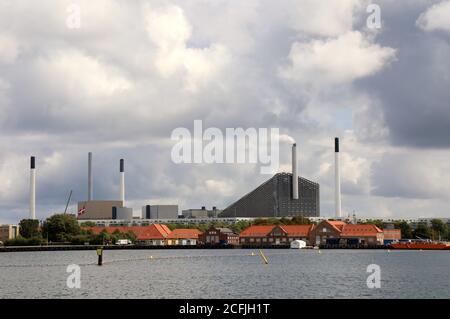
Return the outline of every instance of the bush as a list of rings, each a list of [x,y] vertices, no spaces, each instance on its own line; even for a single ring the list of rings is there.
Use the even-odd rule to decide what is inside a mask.
[[[38,237],[26,238],[19,236],[19,237],[5,241],[4,245],[7,246],[39,246],[43,244],[44,242],[44,240],[42,238]]]

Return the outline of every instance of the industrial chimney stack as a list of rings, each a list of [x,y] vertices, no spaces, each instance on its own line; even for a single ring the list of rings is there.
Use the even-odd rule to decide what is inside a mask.
[[[88,201],[94,200],[93,199],[93,184],[92,165],[92,152],[89,152],[88,155]]]
[[[35,199],[36,187],[35,182],[36,184],[35,165],[35,158],[36,157],[32,156],[30,162],[30,219],[36,219],[35,206]]]
[[[124,207],[125,205],[125,183],[124,166],[124,159],[120,159],[120,199],[123,203]]]
[[[299,199],[298,182],[297,156],[297,152],[296,143],[294,143],[292,147],[292,199],[297,200]]]
[[[340,175],[339,154],[339,138],[336,137],[335,140],[335,209],[336,217],[342,217],[341,206],[341,200],[340,179]]]

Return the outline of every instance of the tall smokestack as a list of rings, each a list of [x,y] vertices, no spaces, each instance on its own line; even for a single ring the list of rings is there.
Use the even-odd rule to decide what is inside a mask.
[[[297,155],[297,150],[296,143],[294,143],[292,147],[292,199],[297,200],[299,199],[298,182]]]
[[[125,205],[125,183],[124,166],[124,159],[120,159],[120,199],[123,203],[124,207]]]
[[[92,152],[89,152],[88,155],[88,201],[94,200],[93,199],[93,184],[92,165]]]
[[[36,188],[35,181],[36,183],[35,166],[35,158],[33,155],[30,160],[30,215],[30,219],[36,219],[35,206],[35,196]]]
[[[336,217],[342,217],[341,206],[341,201],[340,180],[340,175],[339,154],[339,138],[336,137],[335,140],[335,209]]]

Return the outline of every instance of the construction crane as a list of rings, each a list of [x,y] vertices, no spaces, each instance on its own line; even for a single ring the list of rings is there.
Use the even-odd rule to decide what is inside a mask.
[[[65,207],[64,214],[66,214],[68,207],[69,204],[72,196],[72,192],[73,192],[71,189],[70,191],[67,202]]]

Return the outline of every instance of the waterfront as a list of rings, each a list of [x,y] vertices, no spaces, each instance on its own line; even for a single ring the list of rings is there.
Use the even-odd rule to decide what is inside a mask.
[[[252,250],[130,250],[104,251],[104,266],[96,266],[97,257],[94,251],[21,252],[0,254],[0,298],[290,298],[450,298],[450,253],[445,251],[397,251],[373,250],[264,250],[270,264],[264,265],[258,255],[251,256]],[[65,267],[70,264],[79,264],[81,268],[81,289],[69,289],[66,285],[68,274]],[[369,289],[365,283],[369,274],[365,271],[370,263],[381,266],[381,289]]]

